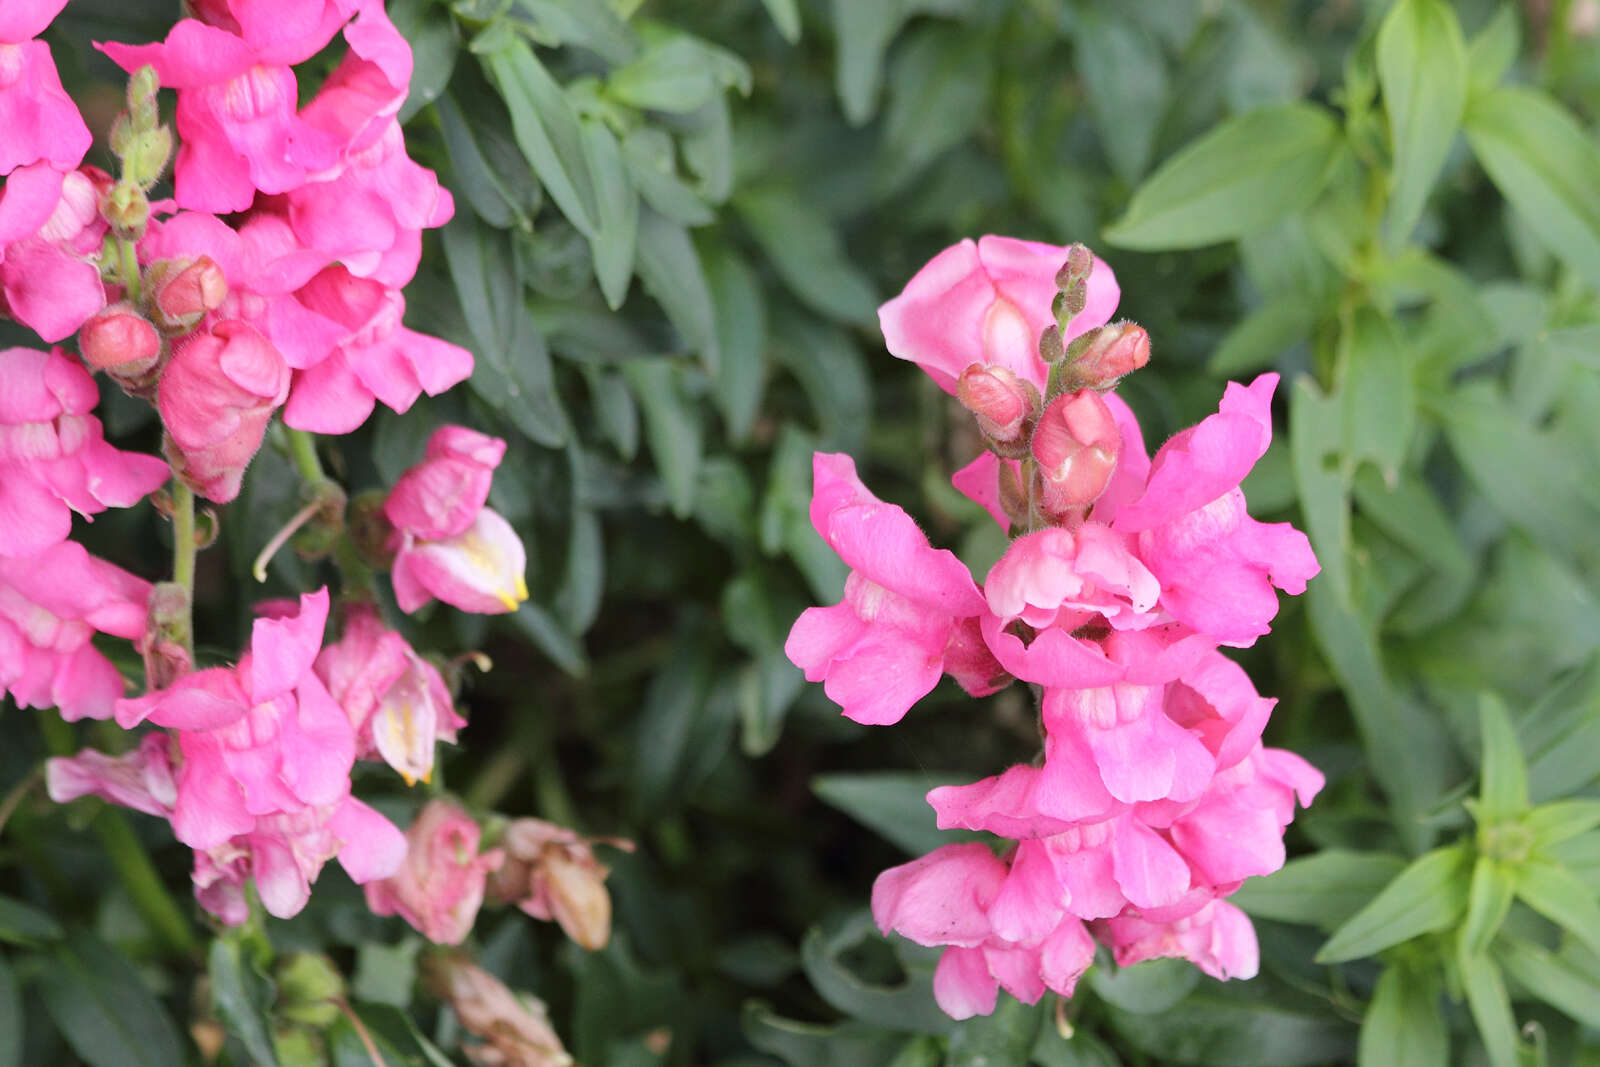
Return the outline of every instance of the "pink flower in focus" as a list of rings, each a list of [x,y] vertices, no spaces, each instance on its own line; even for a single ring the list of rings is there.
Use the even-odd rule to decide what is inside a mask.
[[[1232,978],[1248,979],[1255,976],[1259,967],[1259,949],[1250,919],[1236,907],[1222,900],[1215,900],[1190,916],[1172,922],[1156,923],[1132,916],[1114,918],[1104,921],[1105,938],[1111,946],[1118,966],[1127,966],[1153,958],[1176,957],[1188,959],[1214,978],[1225,980]]]
[[[272,413],[287,397],[291,373],[281,354],[255,328],[236,320],[226,320],[177,341],[159,384],[158,406],[175,453],[170,457],[182,477],[202,495],[221,504],[237,497],[245,469],[258,450]]]
[[[1114,475],[1122,442],[1113,414],[1102,397],[1091,388],[1056,397],[1045,409],[1031,438],[1031,453],[1038,466],[1042,496],[1040,504],[1047,515],[1061,516],[1089,506],[1104,492]]]
[[[0,128],[7,134],[0,141],[0,175],[7,175],[24,166],[42,161],[63,172],[78,166],[93,140],[75,104],[63,89],[48,44],[35,39],[65,5],[65,0],[8,0],[0,14]]]
[[[48,352],[15,348],[0,351],[0,374],[6,383],[0,390],[0,558],[35,556],[69,536],[73,511],[88,517],[112,507],[130,507],[166,481],[170,472],[158,457],[119,451],[104,442],[101,424],[91,413],[100,394],[84,367],[58,348]]]
[[[485,504],[493,471],[504,453],[504,442],[461,427],[445,426],[432,434],[424,461],[405,473],[384,502],[384,512],[395,529],[396,555],[391,576],[400,609],[411,613],[435,597],[463,610],[489,614],[513,611],[528,594],[524,576],[526,553],[512,526]]]
[[[434,748],[436,740],[455,741],[456,730],[466,723],[454,711],[447,687],[436,668],[420,658],[400,634],[384,626],[370,606],[351,607],[341,640],[321,650],[314,667],[331,694],[344,709],[357,734],[357,757],[375,753],[403,776],[409,785],[418,780],[430,781],[434,762]]]
[[[1058,291],[1054,279],[1067,258],[1068,248],[990,235],[976,242],[965,240],[940,252],[911,279],[902,293],[879,308],[879,320],[890,354],[917,363],[948,393],[955,393],[959,376],[972,362],[1005,369],[1043,391],[1048,368],[1038,355],[1040,333],[1055,323],[1051,306]],[[1065,342],[1109,321],[1121,294],[1110,268],[1096,257],[1087,284],[1087,305],[1068,325]]]
[[[406,832],[407,850],[405,861],[391,877],[367,883],[365,890],[368,907],[378,915],[399,915],[430,940],[438,944],[460,944],[470,931],[484,895],[487,873],[501,867],[505,853],[497,849],[479,854],[480,828],[460,806],[438,798],[426,804]]]
[[[99,254],[106,225],[99,215],[97,178],[106,177],[94,168],[84,168],[60,176],[60,193],[38,229],[0,248],[0,311],[33,329],[43,339],[51,342],[66,338],[107,301],[95,257]],[[30,223],[36,215],[31,208],[19,207],[19,214],[26,214]],[[8,195],[4,207],[13,206]],[[8,179],[8,187],[19,179]]]
[[[884,725],[900,720],[911,705],[934,688],[944,670],[945,655],[953,640],[962,640],[963,681],[973,685],[976,696],[997,688],[987,683],[1004,675],[998,664],[987,670],[970,662],[976,650],[961,622],[986,613],[986,605],[964,564],[947,550],[935,550],[903,509],[879,501],[859,480],[851,457],[818,453],[814,458],[814,492],[810,513],[814,527],[852,569],[841,604],[807,609],[793,625],[784,652],[813,681],[825,681],[825,691],[854,721]]]

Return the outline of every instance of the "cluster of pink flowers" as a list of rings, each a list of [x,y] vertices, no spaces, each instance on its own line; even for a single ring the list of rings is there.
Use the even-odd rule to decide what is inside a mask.
[[[109,134],[120,177],[81,164],[92,139],[39,37],[66,0],[14,0],[0,12],[0,312],[54,343],[76,333],[80,360],[64,349],[0,351],[0,685],[23,706],[56,707],[66,719],[111,719],[140,735],[129,751],[113,756],[89,750],[47,763],[48,791],[59,802],[90,794],[169,820],[176,838],[194,849],[193,891],[202,906],[230,925],[247,918],[250,882],[269,914],[295,915],[325,863],[335,856],[383,914],[399,911],[431,938],[461,940],[502,854],[477,855],[477,827],[457,808],[445,819],[430,805],[408,837],[350,792],[355,760],[380,758],[411,783],[431,778],[437,746],[463,727],[443,675],[379,618],[366,568],[391,564],[397,602],[410,613],[436,597],[470,612],[512,612],[526,596],[524,548],[507,522],[485,505],[505,442],[459,426],[438,429],[424,456],[370,516],[374,543],[357,545],[344,528],[344,493],[324,483],[307,511],[369,560],[345,571],[346,589],[337,603],[327,589],[258,606],[249,643],[234,663],[194,669],[188,579],[151,585],[69,541],[74,517],[135,505],[173,478],[171,509],[193,516],[191,490],[221,504],[233,500],[274,416],[298,432],[347,433],[364,423],[378,400],[398,412],[467,378],[473,362],[466,350],[404,328],[401,289],[417,270],[423,229],[444,224],[454,207],[432,173],[409,159],[396,115],[410,88],[412,52],[376,0],[195,0],[162,44],[97,46],[131,74],[127,107]],[[99,394],[92,370],[157,407],[166,459],[113,449],[93,413]],[[130,641],[145,659],[146,691],[137,697],[92,640],[96,632]],[[303,108],[294,69],[343,34],[345,54]],[[174,199],[150,200],[175,147],[156,106],[159,87],[177,90]],[[460,871],[433,874],[434,838],[450,841]],[[536,885],[521,896],[545,901]]]
[[[946,946],[933,980],[937,1002],[957,1019],[992,1012],[1000,987],[1032,1004],[1048,989],[1068,996],[1103,942],[1121,965],[1161,956],[1185,957],[1216,977],[1249,977],[1257,970],[1257,947],[1249,920],[1225,899],[1247,877],[1269,873],[1284,863],[1283,829],[1322,786],[1322,775],[1293,753],[1263,747],[1260,738],[1272,706],[1218,646],[1246,647],[1267,632],[1278,607],[1275,589],[1298,594],[1320,569],[1305,537],[1287,524],[1265,525],[1248,516],[1239,483],[1269,447],[1275,374],[1227,387],[1218,412],[1175,436],[1149,458],[1135,416],[1111,389],[1149,359],[1149,336],[1132,323],[1108,324],[1121,293],[1110,270],[1080,246],[1060,247],[991,236],[953,246],[934,258],[879,315],[891,355],[916,362],[973,414],[990,450],[955,475],[952,481],[1015,537],[980,586],[952,552],[933,548],[909,514],[872,496],[848,456],[817,454],[811,519],[851,570],[841,604],[806,610],[789,634],[787,653],[853,720],[894,724],[947,673],[975,697],[1024,680],[1039,694],[1043,758],[970,785],[935,788],[928,797],[940,827],[987,831],[1009,841],[1000,853],[977,843],[950,845],[879,876],[871,898],[878,925],[926,945]]]

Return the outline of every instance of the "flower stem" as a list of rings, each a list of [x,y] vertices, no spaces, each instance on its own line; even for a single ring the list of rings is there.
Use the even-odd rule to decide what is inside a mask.
[[[316,486],[328,480],[316,452],[315,437],[308,432],[294,429],[285,426],[285,430],[292,460],[300,477],[307,485]]]
[[[173,510],[172,514],[174,546],[173,551],[173,582],[181,586],[187,595],[188,618],[182,628],[184,648],[193,656],[192,614],[197,547],[195,524],[195,505],[193,489],[175,473],[172,492]]]
[[[126,237],[118,237],[117,242],[120,261],[120,268],[124,285],[126,299],[136,305],[140,303],[142,296],[141,276],[138,268],[135,241]]]

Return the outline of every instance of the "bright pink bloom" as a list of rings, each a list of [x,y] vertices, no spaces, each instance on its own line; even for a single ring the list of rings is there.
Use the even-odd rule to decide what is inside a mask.
[[[964,407],[973,414],[981,430],[990,438],[1002,444],[1019,441],[1025,431],[1027,421],[1037,415],[1040,401],[1038,390],[1003,367],[974,363],[963,371],[958,381],[957,396]]]
[[[16,43],[40,36],[66,5],[67,0],[9,0],[4,5],[0,5],[0,42]]]
[[[208,331],[194,333],[177,342],[160,381],[158,403],[162,419],[175,449],[174,464],[186,481],[207,498],[222,504],[237,497],[245,468],[258,450],[272,413],[287,397],[291,373],[278,350],[250,325],[236,320],[216,322]]]
[[[499,514],[484,506],[493,470],[504,453],[504,442],[461,427],[445,426],[433,433],[425,460],[401,477],[384,504],[385,513],[395,528],[394,541],[397,551],[391,575],[400,609],[410,613],[435,597],[466,611],[492,614],[512,611],[528,596],[524,575],[526,553],[514,530]]]
[[[1172,721],[1163,710],[1164,685],[1115,684],[1097,689],[1051,689],[1046,692],[1042,712],[1050,741],[1043,778],[1048,782],[1071,779],[1081,784],[1084,765],[1092,766],[1108,794],[1124,804],[1158,800],[1189,801],[1201,796],[1215,770],[1215,760],[1198,737]],[[1068,813],[1047,802],[1041,810],[1059,817],[1086,817]],[[1067,761],[1060,771],[1050,765],[1053,757]]]
[[[413,70],[413,59],[410,46],[388,18],[382,6],[370,3],[345,27],[344,36],[350,48],[302,113],[302,119],[336,138],[343,145],[346,156],[363,150],[385,134],[389,120],[396,116],[407,95]]]
[[[938,254],[912,278],[902,293],[879,308],[879,320],[890,354],[919,364],[946,392],[955,393],[959,375],[973,362],[1004,368],[1043,390],[1048,369],[1037,353],[1040,334],[1055,322],[1051,306],[1058,290],[1054,278],[1067,259],[1067,248],[1003,237],[985,236],[975,243],[966,239]],[[1110,268],[1096,258],[1087,283],[1087,305],[1068,325],[1065,342],[1109,321],[1121,293]]]
[[[983,843],[949,844],[913,861],[881,872],[873,884],[871,906],[875,922],[885,935],[892,929],[920,945],[981,946],[993,934],[987,912],[1004,884],[1009,870]]]
[[[107,562],[92,556],[76,542],[62,541],[31,557],[0,557],[0,683],[22,707],[57,708],[66,720],[110,718],[115,702],[124,696],[124,680],[118,671],[90,642],[95,631],[133,640],[144,636],[150,584]]]
[[[309,312],[339,327],[338,342],[328,357],[297,373],[284,415],[287,425],[313,432],[339,434],[357,429],[371,414],[376,399],[397,412],[406,412],[421,394],[437,395],[469,377],[474,363],[471,354],[459,346],[410,330],[401,324],[405,303],[400,293],[371,280],[356,277],[343,265],[334,265],[315,276],[294,296]]]
[[[1006,624],[1018,619],[1037,630],[1053,626],[1070,632],[1098,617],[1115,628],[1145,628],[1159,621],[1148,614],[1155,606],[1160,589],[1154,577],[1111,529],[1087,522],[1074,533],[1059,527],[1047,527],[1016,539],[988,574],[984,589],[990,610]]]
[[[815,529],[852,569],[842,602],[837,605],[807,609],[794,624],[785,646],[786,655],[813,681],[825,681],[825,692],[859,723],[886,724],[898,721],[914,702],[932,690],[944,670],[946,651],[957,641],[958,678],[976,695],[993,691],[1004,673],[997,664],[986,667],[964,621],[986,613],[986,606],[966,567],[948,550],[935,550],[903,509],[879,501],[859,480],[851,457],[818,453],[814,458],[814,493],[810,513]]]
[[[1248,917],[1233,905],[1217,899],[1192,915],[1173,922],[1155,923],[1133,916],[1113,918],[1105,922],[1106,935],[1119,966],[1128,966],[1148,959],[1174,957],[1189,959],[1215,979],[1254,978],[1259,968],[1259,951],[1253,928]]]
[[[0,175],[10,174],[18,168],[42,161],[63,172],[78,166],[93,140],[75,104],[63,89],[48,44],[33,39],[54,16],[51,7],[59,11],[61,3],[40,4],[34,0],[8,0],[0,17],[0,128],[7,134],[0,141]]]
[[[1057,397],[1045,408],[1031,438],[1031,452],[1038,466],[1042,493],[1041,506],[1048,515],[1061,516],[1092,504],[1108,487],[1116,467],[1122,441],[1113,414],[1100,394],[1089,388]]]
[[[308,59],[323,49],[364,0],[278,0],[274,2],[259,0],[190,0],[189,7],[200,20],[211,26],[218,27],[242,39],[265,61],[293,65]]]
[[[137,747],[120,756],[111,757],[91,749],[83,749],[74,757],[49,759],[46,763],[47,792],[53,801],[63,804],[84,795],[95,795],[116,804],[163,818],[170,817],[176,800],[176,786],[171,754],[172,739],[162,731],[145,734]]]
[[[122,452],[105,443],[100,422],[90,413],[99,399],[98,389],[84,367],[59,349],[48,352],[15,348],[0,351],[0,372],[5,384],[0,391],[0,558],[34,556],[69,536],[72,511],[89,517],[111,507],[130,507],[167,480],[167,467],[158,457]]]
[[[33,329],[45,341],[57,341],[71,334],[107,301],[95,258],[99,253],[106,226],[98,211],[99,191],[95,180],[105,176],[91,167],[69,172],[61,178],[60,193],[37,231],[0,248],[0,310]],[[23,210],[32,220],[32,208]]]
[[[351,607],[341,640],[323,649],[316,659],[316,671],[335,700],[343,707],[357,733],[357,756],[377,755],[405,777],[407,784],[430,779],[434,763],[434,749],[436,740],[455,741],[456,730],[466,723],[453,710],[449,692],[437,669],[419,657],[401,635],[383,625],[371,607]]]
[[[141,374],[155,366],[161,355],[161,339],[153,324],[130,303],[123,301],[95,313],[80,329],[78,344],[85,363],[96,369],[118,368],[120,374]]]
[[[502,866],[504,853],[497,849],[479,854],[480,828],[460,806],[437,798],[425,805],[405,834],[408,846],[405,861],[391,877],[367,883],[365,890],[368,907],[378,915],[399,915],[431,941],[440,944],[459,944],[468,936],[484,895],[487,873]]]

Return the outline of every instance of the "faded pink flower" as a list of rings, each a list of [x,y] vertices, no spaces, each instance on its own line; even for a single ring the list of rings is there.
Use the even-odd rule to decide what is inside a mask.
[[[172,739],[162,731],[145,734],[135,749],[114,758],[91,749],[83,749],[76,756],[52,758],[46,761],[46,781],[48,796],[57,803],[65,803],[86,795],[94,795],[124,807],[165,818],[170,817],[176,800],[176,785],[171,753]]]
[[[502,864],[505,855],[499,848],[479,854],[480,828],[462,808],[446,800],[435,799],[426,804],[406,832],[407,850],[405,861],[392,876],[366,884],[365,890],[368,907],[378,915],[399,915],[431,941],[440,944],[460,944],[470,932],[484,894],[486,876]]]
[[[592,846],[600,842],[631,853],[633,842],[615,838],[589,839],[570,829],[535,818],[513,819],[499,842],[507,855],[504,864],[491,875],[489,891],[494,899],[515,905],[534,918],[557,922],[571,940],[590,951],[602,949],[609,939],[611,924],[611,900],[604,884],[610,870],[595,857]]]

